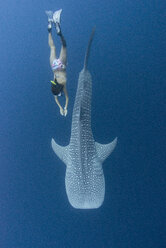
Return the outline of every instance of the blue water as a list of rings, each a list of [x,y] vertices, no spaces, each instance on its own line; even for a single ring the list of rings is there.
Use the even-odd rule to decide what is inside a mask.
[[[165,18],[164,14],[166,5],[163,1],[144,0],[126,1],[115,0],[91,1],[66,0],[58,1],[6,0],[1,3],[0,14],[0,55],[1,59],[0,72],[0,209],[0,248],[146,248],[165,248],[166,244],[164,229],[165,206],[165,180],[166,172],[165,147],[166,119],[165,115],[166,103],[166,79]],[[83,65],[83,59],[91,29],[96,24],[96,32],[89,62],[89,69],[93,78],[92,113],[92,128],[95,139],[103,144],[109,142],[118,135],[118,144],[114,152],[104,163],[104,171],[106,182],[106,192],[104,204],[98,210],[77,210],[71,207],[67,199],[64,182],[65,166],[56,156],[51,149],[50,141],[53,136],[60,145],[67,145],[70,137],[71,118],[77,84],[78,74]],[[68,51],[68,80],[67,85],[70,99],[67,118],[61,116],[52,96],[48,81],[53,78],[49,63],[49,56],[46,10],[55,10],[63,8],[62,17],[62,30],[67,41]],[[59,50],[60,42],[54,31],[55,42]]]

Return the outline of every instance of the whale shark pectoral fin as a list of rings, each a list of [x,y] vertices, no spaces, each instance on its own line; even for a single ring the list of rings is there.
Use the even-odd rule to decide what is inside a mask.
[[[107,144],[102,144],[95,142],[96,150],[98,158],[102,161],[100,162],[104,162],[104,160],[111,154],[115,147],[117,143],[117,136],[111,143]]]
[[[57,144],[53,138],[52,138],[51,142],[52,148],[55,153],[59,158],[60,159],[66,164],[66,162],[68,154],[68,146],[61,146]]]

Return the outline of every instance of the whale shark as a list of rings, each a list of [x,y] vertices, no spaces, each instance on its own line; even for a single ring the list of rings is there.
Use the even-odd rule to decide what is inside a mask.
[[[61,146],[57,144],[53,138],[52,138],[51,142],[53,150],[56,154],[66,165],[65,186],[68,199],[72,207],[79,209],[92,209],[99,208],[102,204],[104,200],[105,192],[105,182],[102,164],[104,161],[111,153],[114,149],[117,143],[117,137],[111,143],[107,144],[100,144],[94,140],[91,128],[91,106],[92,84],[92,77],[90,73],[87,68],[88,60],[92,41],[95,33],[95,29],[93,29],[90,37],[87,49],[84,60],[84,64],[83,68],[79,74],[78,83],[72,117],[71,135],[69,145],[65,146]]]

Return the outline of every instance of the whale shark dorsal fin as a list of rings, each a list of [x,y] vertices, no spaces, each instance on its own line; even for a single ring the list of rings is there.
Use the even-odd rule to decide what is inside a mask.
[[[52,138],[51,142],[52,148],[55,153],[59,158],[60,159],[66,164],[68,155],[68,147],[70,146],[61,146],[57,144],[53,138]]]
[[[105,162],[103,161],[111,154],[115,147],[117,143],[117,138],[116,138],[110,143],[106,144],[102,144],[95,142],[96,149],[97,155],[101,162]]]

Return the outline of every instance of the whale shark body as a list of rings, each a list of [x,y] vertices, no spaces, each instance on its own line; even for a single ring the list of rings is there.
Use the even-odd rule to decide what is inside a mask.
[[[103,171],[102,164],[107,157],[111,154],[115,147],[117,142],[117,137],[111,143],[107,144],[100,144],[94,141],[94,140],[91,128],[91,105],[92,83],[92,78],[90,73],[87,69],[87,65],[90,49],[94,34],[94,30],[93,30],[90,38],[87,50],[85,57],[84,66],[82,70],[79,75],[78,84],[72,117],[72,122],[70,142],[68,146],[59,146],[52,138],[52,147],[57,156],[66,164],[66,170],[65,183],[67,196],[70,203],[74,208],[81,209],[90,209],[99,208],[102,204],[104,200],[105,190],[105,181]]]

